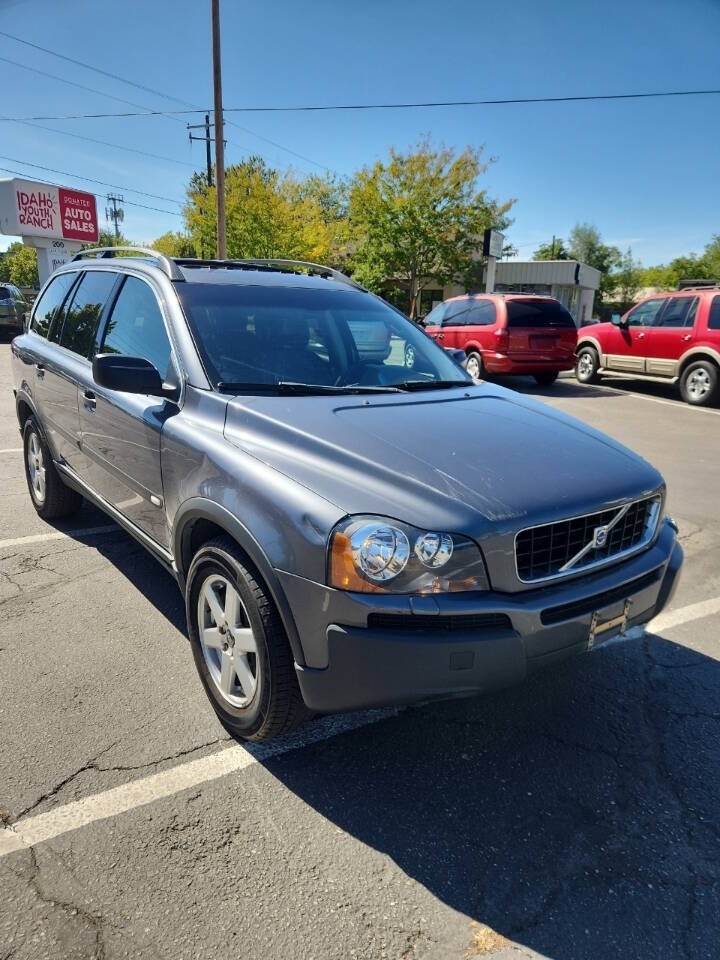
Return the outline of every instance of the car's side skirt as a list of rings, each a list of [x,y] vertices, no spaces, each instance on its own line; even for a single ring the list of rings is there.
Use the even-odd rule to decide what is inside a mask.
[[[177,569],[172,554],[160,545],[155,540],[134,524],[111,504],[79,478],[75,472],[65,464],[55,461],[55,466],[66,483],[106,513],[126,531],[151,552],[173,576],[177,578]]]

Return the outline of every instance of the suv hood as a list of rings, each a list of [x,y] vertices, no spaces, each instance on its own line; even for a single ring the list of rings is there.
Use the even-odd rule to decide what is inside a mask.
[[[497,531],[516,529],[521,526],[577,515],[623,500],[648,494],[663,486],[660,474],[634,453],[599,432],[536,401],[492,384],[443,391],[369,396],[267,397],[237,397],[228,403],[225,434],[230,442],[338,506],[343,512],[385,515],[427,528],[480,536],[490,527]]]

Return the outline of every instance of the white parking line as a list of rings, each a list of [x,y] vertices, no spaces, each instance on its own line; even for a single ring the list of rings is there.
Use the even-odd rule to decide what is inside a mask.
[[[654,633],[715,614],[720,612],[720,596],[690,605],[662,613],[648,624],[648,630]]]
[[[575,385],[583,387],[587,390],[598,389],[608,390],[629,397],[648,401],[669,406],[679,410],[691,410],[716,416],[720,415],[720,410],[688,404],[680,400],[674,401],[672,400],[649,396],[643,393],[639,393],[613,386],[604,379],[601,383],[593,385],[580,384],[576,380]]]
[[[272,757],[314,744],[397,715],[401,709],[390,708],[363,713],[329,717],[316,721],[292,736],[266,745],[236,745],[158,773],[21,820],[0,832],[0,857],[22,850],[101,820],[109,818],[199,785],[248,768]]]
[[[67,804],[37,815],[24,818],[0,832],[0,858],[10,853],[25,849],[96,822],[110,818],[188,789],[246,769],[269,758],[308,746],[397,715],[404,708],[391,708],[363,713],[326,717],[315,722],[286,739],[265,745],[234,745],[207,756],[178,765],[167,770]],[[662,614],[649,624],[648,628],[655,633],[720,612],[720,596]],[[622,639],[635,639],[642,634],[642,628],[635,628]]]
[[[56,531],[49,533],[33,535],[12,539],[0,540],[0,550],[10,547],[21,546],[35,543],[68,538],[79,539],[86,537],[117,531],[122,532],[122,528],[115,524],[103,526],[94,527],[64,532]]]
[[[18,453],[23,452],[23,448],[22,447],[18,448],[8,448],[0,449],[0,454],[5,454]]]

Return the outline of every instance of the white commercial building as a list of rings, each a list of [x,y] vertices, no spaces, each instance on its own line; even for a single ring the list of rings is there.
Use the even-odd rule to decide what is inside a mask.
[[[556,260],[552,261],[497,261],[494,292],[523,293],[551,296],[557,299],[568,309],[578,326],[591,321],[594,295],[600,284],[601,271],[574,260]],[[427,312],[436,302],[465,293],[465,289],[456,283],[441,290],[424,289],[422,296],[423,312]]]

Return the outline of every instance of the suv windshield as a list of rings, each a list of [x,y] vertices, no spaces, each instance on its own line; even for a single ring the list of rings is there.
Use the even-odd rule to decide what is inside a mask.
[[[508,322],[508,327],[514,328],[523,327],[527,328],[548,327],[575,328],[575,323],[571,314],[557,300],[522,300],[508,299],[506,303]]]
[[[210,380],[221,389],[234,389],[305,385],[329,388],[406,388],[409,380],[413,389],[440,383],[466,385],[472,382],[461,368],[410,321],[373,295],[350,289],[248,284],[192,282],[177,285],[177,290]]]

